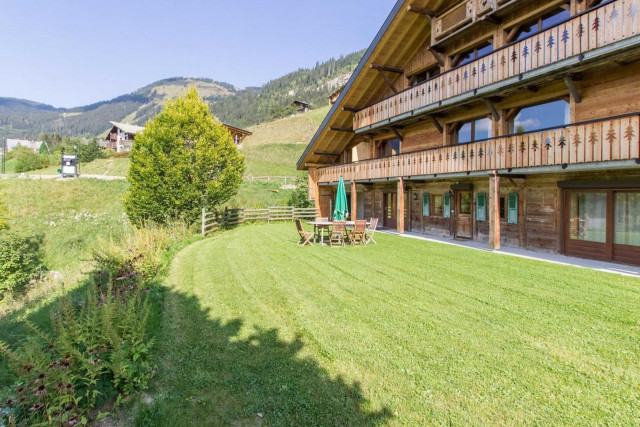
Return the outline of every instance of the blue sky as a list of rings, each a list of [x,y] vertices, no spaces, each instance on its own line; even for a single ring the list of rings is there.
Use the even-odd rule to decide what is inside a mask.
[[[257,86],[299,68],[312,67],[317,60],[324,60],[367,47],[392,8],[396,0],[274,0],[268,1],[196,0],[114,0],[1,0],[0,12],[0,96],[23,98],[63,107],[79,106],[116,97],[163,78],[175,76],[206,77],[235,84],[240,87]]]

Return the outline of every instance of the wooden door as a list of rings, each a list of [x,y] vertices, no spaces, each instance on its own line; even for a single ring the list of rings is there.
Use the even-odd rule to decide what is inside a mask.
[[[634,190],[618,190],[595,189],[591,190],[568,190],[565,194],[565,255],[607,261],[613,261],[631,264],[640,264],[640,191]]]
[[[393,228],[395,229],[397,226],[396,214],[397,210],[397,193],[383,193],[384,201],[384,214],[383,223],[384,227]]]
[[[459,238],[472,239],[472,217],[473,203],[472,192],[468,191],[456,191],[456,198],[455,221],[455,237]]]

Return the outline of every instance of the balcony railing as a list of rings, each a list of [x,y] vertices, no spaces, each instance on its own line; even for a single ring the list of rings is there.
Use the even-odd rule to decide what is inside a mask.
[[[394,117],[483,87],[562,60],[579,55],[640,33],[640,14],[636,14],[636,0],[618,0],[612,1],[575,16],[562,23],[517,42],[510,44],[467,64],[450,70],[359,111],[354,115],[353,129],[357,130]]]
[[[318,170],[318,182],[336,182],[341,175],[345,180],[360,180],[431,175],[436,174],[461,173],[499,169],[533,168],[537,167],[623,160],[640,159],[640,112],[626,115],[618,116],[532,132],[489,139],[477,142],[447,146],[380,158],[322,168]]]

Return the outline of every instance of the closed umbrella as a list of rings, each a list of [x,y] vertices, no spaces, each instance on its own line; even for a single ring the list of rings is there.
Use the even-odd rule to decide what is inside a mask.
[[[333,212],[333,219],[339,221],[345,221],[349,215],[348,206],[345,187],[342,175],[339,180],[334,211]]]

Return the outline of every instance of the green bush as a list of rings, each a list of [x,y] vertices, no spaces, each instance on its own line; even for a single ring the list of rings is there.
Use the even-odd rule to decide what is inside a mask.
[[[43,240],[42,236],[25,237],[9,232],[4,231],[0,235],[0,301],[8,294],[16,295],[23,292],[29,283],[36,280],[44,269],[42,248]]]
[[[50,165],[49,156],[45,154],[35,154],[32,150],[26,149],[28,150],[20,150],[16,157],[16,164],[15,169],[16,173],[21,173],[45,168]]]
[[[309,200],[308,185],[308,174],[300,172],[297,177],[296,185],[296,189],[292,193],[289,200],[289,205],[298,208],[306,208],[314,206],[314,201]]]
[[[78,158],[80,162],[85,163],[89,163],[96,159],[102,158],[106,158],[106,155],[98,144],[96,138],[93,138],[87,145],[80,144],[78,148]]]
[[[180,218],[190,223],[197,221],[204,206],[213,209],[228,200],[237,193],[245,167],[243,157],[238,151],[228,130],[212,117],[207,106],[199,96],[194,87],[183,97],[168,102],[162,112],[148,122],[143,132],[136,137],[131,153],[131,162],[127,178],[132,185],[124,200],[125,211],[133,223],[138,224],[149,222],[163,224]]]
[[[52,313],[52,332],[45,333],[29,322],[25,322],[32,333],[18,349],[12,349],[0,340],[0,353],[4,353],[17,380],[11,399],[0,405],[0,425],[65,425],[86,424],[97,409],[117,394],[125,395],[146,388],[155,370],[151,357],[152,340],[150,323],[156,313],[151,311],[152,303],[160,298],[160,292],[151,284],[162,265],[163,253],[171,242],[184,236],[185,228],[180,226],[169,229],[149,229],[135,230],[119,243],[111,242],[104,244],[94,257],[95,267],[89,283],[90,287],[86,297],[74,302],[68,297],[59,302]]]

